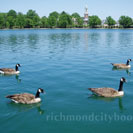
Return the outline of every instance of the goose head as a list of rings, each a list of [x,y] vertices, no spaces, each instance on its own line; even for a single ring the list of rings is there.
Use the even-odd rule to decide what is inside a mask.
[[[119,80],[124,83],[125,82],[127,82],[125,78],[123,77]]]
[[[44,90],[42,88],[38,88],[38,92],[40,93],[44,93]]]
[[[42,88],[38,88],[37,92],[36,93],[35,98],[39,98],[40,97],[40,93],[44,93],[44,90]]]
[[[118,90],[119,92],[123,92],[124,94],[123,89],[123,83],[126,82],[127,82],[125,78],[123,76],[120,80],[119,89]]]
[[[133,61],[130,59],[128,59],[126,65],[129,65],[129,62]]]
[[[128,59],[128,61],[133,61],[130,59]]]
[[[17,71],[19,71],[18,67],[22,67],[21,66],[20,64],[16,64],[15,69]]]
[[[21,67],[21,65],[20,64],[16,64],[17,67]]]

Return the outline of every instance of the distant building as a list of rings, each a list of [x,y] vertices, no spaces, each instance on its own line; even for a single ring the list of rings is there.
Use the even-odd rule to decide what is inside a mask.
[[[115,25],[116,28],[120,27],[119,21],[117,21]]]
[[[85,8],[84,17],[83,21],[84,19],[84,26],[88,26],[89,16],[88,12],[88,8],[86,4]]]
[[[106,20],[102,20],[102,24],[101,24],[103,28],[110,28],[110,27],[106,22]],[[120,27],[119,21],[117,21],[116,24],[112,25],[111,28],[116,28]]]
[[[78,25],[77,19],[73,17],[72,20],[74,24],[74,25]]]
[[[102,23],[101,24],[103,28],[108,28],[108,23],[107,25],[106,20],[102,20]]]

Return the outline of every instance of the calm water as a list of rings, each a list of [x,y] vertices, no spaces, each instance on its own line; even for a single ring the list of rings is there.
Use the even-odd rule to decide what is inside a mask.
[[[0,67],[14,67],[16,63],[20,63],[23,66],[20,68],[21,74],[18,76],[4,76],[0,75],[0,132],[5,133],[25,133],[34,132],[51,133],[83,133],[87,132],[91,133],[98,132],[106,132],[110,133],[115,132],[119,133],[132,132],[133,130],[133,68],[127,71],[125,70],[112,70],[111,62],[120,62],[125,63],[128,58],[133,59],[133,30],[104,30],[99,30],[3,30],[0,31]],[[41,95],[42,101],[41,103],[32,105],[25,105],[12,103],[10,100],[5,98],[6,95],[11,94],[25,92],[33,93],[33,95],[40,86],[45,89],[47,95]],[[113,87],[117,89],[119,85],[119,81],[122,76],[127,79],[128,83],[124,85],[125,95],[121,98],[102,98],[90,95],[93,94],[86,89],[90,87]]]

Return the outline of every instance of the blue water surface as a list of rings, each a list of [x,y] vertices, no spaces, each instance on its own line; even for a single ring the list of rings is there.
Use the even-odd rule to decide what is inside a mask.
[[[133,69],[125,70],[114,70],[110,63],[126,63],[127,59],[129,58],[133,59],[133,30],[107,29],[38,29],[34,29],[28,30],[0,30],[0,68],[5,67],[14,68],[16,63],[20,63],[22,67],[20,69],[21,73],[18,75],[6,76],[0,75],[0,132],[5,133],[34,133],[38,132],[43,133],[87,133],[85,132],[94,133],[98,132],[102,133],[106,132],[110,133],[115,132],[119,133],[132,132],[133,128]],[[118,89],[119,85],[119,81],[121,77],[125,77],[128,82],[124,86],[125,95],[120,98],[107,98],[92,96],[92,93],[86,88],[93,87],[112,87]],[[43,88],[46,92],[46,95],[41,95],[42,101],[41,103],[29,105],[16,104],[5,98],[6,95],[26,92],[35,94],[39,87]]]

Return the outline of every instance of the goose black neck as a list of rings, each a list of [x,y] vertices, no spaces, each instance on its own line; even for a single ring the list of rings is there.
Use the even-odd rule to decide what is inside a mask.
[[[129,61],[128,59],[126,65],[129,65]]]
[[[39,98],[40,96],[40,92],[38,90],[35,96],[35,98]]]
[[[124,82],[120,81],[119,90],[117,91],[123,91],[123,83]]]
[[[18,66],[16,64],[15,69],[17,71],[19,71]]]

